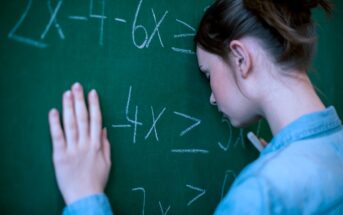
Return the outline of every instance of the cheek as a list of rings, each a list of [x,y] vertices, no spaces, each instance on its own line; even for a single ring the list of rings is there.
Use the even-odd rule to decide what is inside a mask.
[[[234,127],[244,127],[250,124],[256,120],[254,106],[242,93],[236,83],[234,77],[232,77],[228,74],[222,73],[218,73],[211,75],[211,81],[210,81],[212,92],[215,98],[217,103],[218,109],[224,113],[229,117],[230,121]]]
[[[221,74],[215,74],[211,76],[211,88],[218,105],[223,106],[228,106],[229,103],[230,105],[230,101],[233,100],[236,95],[236,93],[234,89],[234,84],[227,75]]]
[[[243,95],[241,93],[234,80],[231,79],[226,77],[220,76],[211,77],[211,88],[219,109],[223,112],[230,117],[235,118],[242,118],[242,116],[244,116],[247,106],[247,101]]]
[[[227,95],[227,91],[226,86],[227,88],[227,83],[223,82],[224,81],[219,78],[216,77],[216,76],[212,76],[214,77],[211,77],[210,85],[211,85],[212,92],[215,98],[218,105],[225,103],[226,98],[225,98]]]

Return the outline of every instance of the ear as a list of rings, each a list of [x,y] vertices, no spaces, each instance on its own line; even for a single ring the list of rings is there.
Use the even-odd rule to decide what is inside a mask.
[[[231,51],[233,59],[233,62],[242,78],[245,79],[248,77],[251,71],[252,60],[251,56],[250,51],[241,41],[237,40],[232,40],[234,41],[231,41],[229,47]]]

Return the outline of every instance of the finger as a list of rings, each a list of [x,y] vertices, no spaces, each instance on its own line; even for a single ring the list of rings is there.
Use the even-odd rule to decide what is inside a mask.
[[[261,143],[264,147],[268,144],[267,141],[266,142],[263,138],[259,138],[259,139]]]
[[[108,129],[104,128],[102,134],[102,141],[103,147],[102,147],[104,155],[105,158],[108,164],[111,164],[111,156],[110,143],[108,139],[107,130]]]
[[[88,100],[89,99],[90,119],[90,131],[92,143],[96,144],[100,144],[102,135],[101,136],[102,126],[102,118],[101,114],[99,101],[98,96],[95,90],[92,90],[89,94]]]
[[[60,121],[58,112],[56,109],[52,109],[49,113],[49,122],[50,132],[52,140],[53,148],[53,153],[59,152],[60,151],[64,149],[66,145],[65,146],[65,141],[63,132]]]
[[[68,91],[64,94],[63,99],[63,121],[66,138],[67,142],[67,146],[71,146],[77,143],[77,125],[75,119],[74,105],[73,102],[72,93],[69,91]]]
[[[89,137],[88,136],[88,129],[89,125],[88,118],[88,112],[86,107],[84,95],[82,86],[78,83],[75,83],[72,88],[72,90],[74,98],[75,111],[76,119],[78,130],[79,137],[80,139]],[[84,141],[80,141],[81,143]]]

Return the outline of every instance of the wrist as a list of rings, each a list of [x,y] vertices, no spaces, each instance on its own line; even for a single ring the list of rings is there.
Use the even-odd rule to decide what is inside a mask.
[[[70,193],[67,195],[63,195],[66,205],[69,205],[80,200],[84,198],[86,198],[90,196],[102,194],[105,193],[101,190],[84,190],[84,191],[72,193]]]

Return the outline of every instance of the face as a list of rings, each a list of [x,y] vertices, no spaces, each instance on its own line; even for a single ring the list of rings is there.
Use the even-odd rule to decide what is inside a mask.
[[[208,52],[198,46],[197,49],[197,55],[199,67],[200,69],[206,76],[210,81],[210,84],[212,91],[210,99],[211,104],[216,105],[221,113],[222,112],[225,117],[229,119],[232,125],[236,127],[244,127],[258,120],[259,117],[255,114],[254,107],[254,103],[244,96],[241,91],[237,84],[235,77],[234,68],[224,61],[221,57],[214,54]]]

